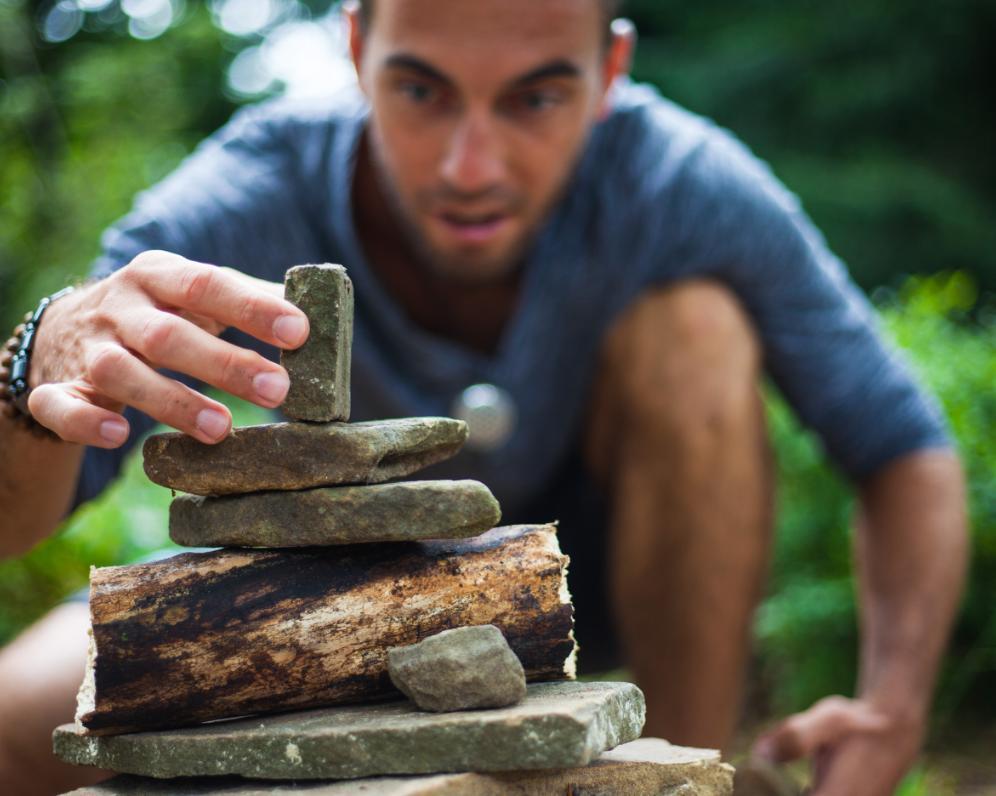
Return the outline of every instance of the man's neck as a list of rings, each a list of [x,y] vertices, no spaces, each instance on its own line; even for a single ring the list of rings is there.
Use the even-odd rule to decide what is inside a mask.
[[[383,192],[371,161],[368,142],[365,135],[359,146],[351,196],[357,235],[369,267],[392,298],[400,305],[412,322],[426,331],[458,342],[483,353],[494,353],[499,344],[502,333],[517,304],[520,282],[518,270],[504,280],[480,285],[463,283],[448,279],[426,266],[413,250]]]

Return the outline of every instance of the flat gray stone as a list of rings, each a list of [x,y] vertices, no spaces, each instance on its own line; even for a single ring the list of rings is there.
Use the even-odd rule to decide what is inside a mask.
[[[175,498],[170,505],[169,527],[171,539],[178,544],[188,546],[295,547],[473,537],[496,526],[500,518],[500,507],[488,487],[470,479],[403,482],[364,486],[329,487],[289,492],[266,492],[218,497],[182,496]]]
[[[289,418],[307,421],[348,420],[350,412],[350,379],[353,320],[353,287],[342,265],[297,265],[287,271],[285,277],[285,298],[300,308],[309,318],[310,332],[307,340],[299,349],[281,352],[281,363],[291,378],[289,390],[281,409]]]
[[[377,483],[402,477],[457,454],[467,437],[467,426],[463,421],[438,417],[421,417],[354,423],[278,423],[234,428],[229,436],[220,443],[208,445],[180,432],[151,435],[143,446],[144,469],[151,481],[178,491],[207,496],[278,490],[295,490],[325,486]]]
[[[100,767],[123,773],[162,778],[186,776],[231,775],[265,779],[345,779],[402,774],[425,774],[470,771],[482,772],[584,767],[606,750],[639,737],[646,709],[641,691],[629,683],[563,681],[530,685],[526,699],[518,705],[494,710],[429,713],[417,710],[409,701],[334,708],[213,723],[192,728],[109,736],[90,736],[79,733],[74,725],[63,725],[54,732],[54,753],[65,762]]]
[[[510,792],[522,796],[549,796],[553,794],[588,794],[602,796],[729,796],[732,792],[733,768],[721,762],[718,751],[674,746],[660,739],[642,738],[604,753],[588,766],[540,771],[484,774],[468,773],[397,777],[382,777],[336,782],[280,782],[225,778],[189,778],[165,781],[122,774],[100,785],[72,791],[73,796],[126,796],[171,794],[175,796],[201,796],[205,794],[225,794],[229,796],[261,796],[272,793],[306,793],[310,796],[347,796],[354,793],[369,796],[507,796]]]
[[[391,682],[422,710],[439,712],[481,708],[497,708],[518,704],[526,695],[526,682],[524,668],[498,627],[489,624],[450,629],[428,637],[416,644],[388,649],[388,670]]]

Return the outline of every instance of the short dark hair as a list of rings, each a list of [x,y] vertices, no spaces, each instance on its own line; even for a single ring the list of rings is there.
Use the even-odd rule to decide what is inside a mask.
[[[606,34],[607,40],[611,32],[610,27],[612,22],[618,13],[622,4],[623,0],[598,0],[603,12],[603,19],[606,29]],[[360,24],[363,30],[367,29],[372,18],[373,8],[374,3],[373,0],[355,0],[358,9]]]

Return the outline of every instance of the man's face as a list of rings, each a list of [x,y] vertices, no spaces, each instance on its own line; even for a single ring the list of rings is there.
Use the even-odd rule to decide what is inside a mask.
[[[377,0],[371,23],[364,36],[353,35],[353,48],[361,84],[371,104],[370,147],[380,184],[412,244],[429,265],[446,277],[471,282],[486,282],[512,271],[568,179],[600,109],[611,73],[604,47],[604,22],[598,0]]]

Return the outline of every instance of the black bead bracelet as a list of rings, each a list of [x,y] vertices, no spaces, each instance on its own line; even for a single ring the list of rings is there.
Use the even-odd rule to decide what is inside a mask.
[[[33,348],[38,327],[47,308],[55,301],[73,291],[74,287],[70,286],[42,299],[35,310],[25,316],[24,322],[16,327],[13,336],[7,342],[4,353],[0,361],[0,400],[3,404],[3,411],[6,416],[13,418],[21,418],[37,429],[42,429],[31,416],[27,404],[30,391],[28,376]]]

